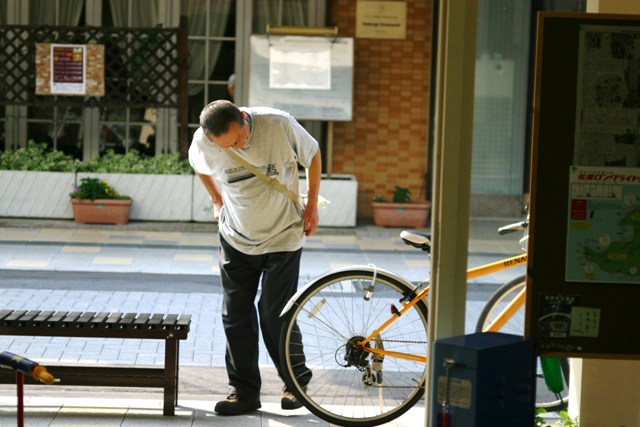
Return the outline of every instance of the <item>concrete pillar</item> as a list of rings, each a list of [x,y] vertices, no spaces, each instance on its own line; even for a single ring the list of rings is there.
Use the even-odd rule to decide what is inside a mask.
[[[572,359],[571,366],[571,374],[569,414],[573,417],[579,416],[580,427],[625,427],[640,426],[640,361],[592,359]],[[640,14],[640,0],[587,0],[587,13],[597,13]]]
[[[432,72],[436,73],[436,98],[434,128],[435,133],[433,206],[431,228],[433,235],[431,274],[431,303],[429,333],[430,341],[465,334],[466,276],[468,249],[473,118],[476,46],[477,5],[475,0],[450,0],[439,3],[438,26],[439,30],[438,49],[438,59],[433,65]],[[427,382],[427,403],[431,391]]]
[[[580,427],[627,427],[640,426],[640,361],[632,360],[576,359],[572,359],[571,368],[569,411],[571,417],[579,417]]]

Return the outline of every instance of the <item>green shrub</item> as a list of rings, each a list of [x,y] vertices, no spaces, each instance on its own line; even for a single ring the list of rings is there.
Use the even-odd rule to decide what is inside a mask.
[[[407,203],[411,202],[411,196],[412,196],[411,192],[408,188],[397,186],[395,186],[394,191],[391,197],[391,203]],[[387,203],[387,199],[382,195],[375,195],[372,200],[373,202],[378,203]]]
[[[411,191],[407,188],[396,186],[395,185],[395,189],[392,198],[393,203],[407,203],[411,201]]]
[[[112,150],[108,150],[103,156],[81,163],[79,171],[87,172],[118,173],[149,174],[168,174],[187,175],[193,173],[188,161],[180,159],[179,153],[168,154],[164,154],[154,157],[149,157],[141,154],[135,150],[131,150],[125,154],[116,154]]]
[[[188,175],[193,173],[192,169],[188,162],[180,158],[178,153],[164,154],[154,157],[149,157],[141,154],[135,150],[131,150],[126,154],[115,154],[112,150],[108,150],[103,156],[87,161],[80,161],[57,150],[49,150],[46,143],[37,143],[29,140],[27,147],[0,153],[0,170],[45,171],[68,172],[123,173],[144,174],[167,174]]]
[[[546,421],[541,415],[542,415],[548,412],[542,408],[536,408],[535,427],[579,427],[579,420],[577,417],[572,419],[569,414],[565,411],[559,411],[560,420],[556,421],[553,425],[549,425]]]
[[[0,152],[0,170],[40,171],[65,172],[73,172],[78,169],[80,161],[60,151],[54,150],[49,150],[46,143],[37,143],[32,140],[27,142],[27,147],[8,151]]]
[[[130,199],[130,197],[125,195],[121,195],[109,184],[105,180],[101,180],[97,178],[85,177],[80,180],[80,185],[69,195],[73,198],[82,199],[89,199],[93,200],[100,199]]]

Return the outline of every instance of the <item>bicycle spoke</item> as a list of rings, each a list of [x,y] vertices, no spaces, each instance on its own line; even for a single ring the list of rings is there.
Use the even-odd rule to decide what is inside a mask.
[[[305,291],[297,301],[288,317],[283,333],[281,346],[283,357],[284,377],[311,411],[327,421],[341,425],[376,425],[395,418],[411,407],[422,396],[426,371],[425,363],[365,351],[359,344],[391,316],[390,307],[399,303],[414,288],[399,279],[383,274],[377,274],[375,289],[370,285],[374,275],[369,271],[340,273],[316,284]],[[410,353],[424,357],[427,352],[427,309],[422,303],[414,309],[408,310],[365,345],[381,350]],[[308,380],[308,369],[314,374],[305,393],[303,388]],[[300,329],[299,335],[293,325]]]

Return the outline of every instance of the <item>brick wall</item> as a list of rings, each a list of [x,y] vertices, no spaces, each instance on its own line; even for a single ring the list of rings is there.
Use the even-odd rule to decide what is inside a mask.
[[[407,0],[407,32],[405,40],[354,38],[354,77],[353,122],[334,122],[334,152],[333,173],[356,174],[358,181],[358,218],[372,218],[371,200],[376,195],[383,195],[389,200],[395,185],[410,188],[414,199],[425,198],[425,175],[430,164],[427,155],[429,108],[432,2],[428,0]],[[339,27],[339,36],[355,37],[356,11],[356,0],[331,0],[330,25]]]

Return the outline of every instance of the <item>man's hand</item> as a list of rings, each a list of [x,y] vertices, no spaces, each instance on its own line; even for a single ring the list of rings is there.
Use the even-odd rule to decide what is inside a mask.
[[[213,177],[208,175],[200,174],[196,172],[196,174],[200,179],[205,189],[209,195],[211,201],[214,208],[214,218],[219,219],[221,211],[223,204],[223,199]]]
[[[303,220],[304,232],[307,237],[313,235],[317,228],[319,223],[318,206],[318,199],[321,177],[321,157],[320,150],[317,151],[312,159],[310,167],[307,170],[307,203],[305,207]]]
[[[304,230],[304,234],[308,237],[314,234],[317,229],[319,221],[319,217],[318,212],[317,205],[313,206],[307,206],[305,208],[303,220]]]

